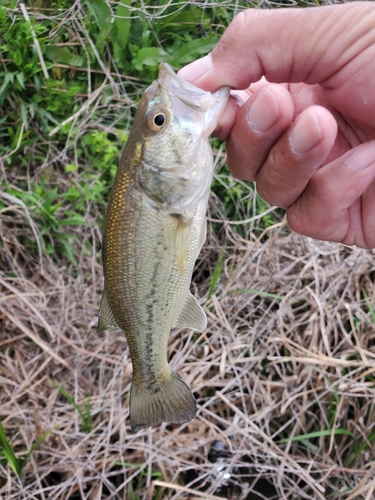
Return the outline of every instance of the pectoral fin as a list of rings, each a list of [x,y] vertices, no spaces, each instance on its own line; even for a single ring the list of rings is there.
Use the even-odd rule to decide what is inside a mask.
[[[189,246],[189,240],[191,225],[191,219],[187,220],[182,216],[178,216],[178,223],[176,232],[175,243],[175,251],[177,262],[181,275],[185,274],[184,273],[187,257]]]
[[[207,326],[207,318],[205,313],[195,297],[189,292],[179,316],[174,326],[181,328],[188,328],[196,331],[201,332],[205,330]]]
[[[115,319],[108,300],[106,288],[104,288],[98,317],[98,323],[97,332],[100,333],[105,330],[115,330],[119,328]]]

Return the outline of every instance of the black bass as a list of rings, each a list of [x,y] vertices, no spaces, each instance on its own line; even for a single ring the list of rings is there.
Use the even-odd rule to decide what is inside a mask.
[[[167,344],[170,331],[173,327],[189,328],[201,332],[207,325],[206,315],[196,299],[189,290],[194,265],[206,236],[206,212],[213,171],[213,160],[209,139],[225,106],[230,88],[223,88],[214,93],[206,92],[179,78],[167,64],[161,64],[158,80],[152,83],[142,96],[131,132],[122,156],[112,190],[104,224],[102,249],[105,284],[99,314],[98,332],[108,329],[123,329],[128,342],[133,366],[133,376],[130,398],[130,421],[133,432],[162,422],[183,423],[195,418],[196,402],[193,394],[177,373],[169,367],[167,359]]]

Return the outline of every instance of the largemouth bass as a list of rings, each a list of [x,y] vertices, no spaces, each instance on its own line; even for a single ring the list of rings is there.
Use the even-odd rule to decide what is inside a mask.
[[[171,328],[180,326],[202,332],[207,326],[206,314],[189,290],[194,264],[206,237],[206,212],[213,171],[213,160],[209,139],[225,106],[229,92],[229,88],[223,88],[214,93],[206,92],[180,79],[167,64],[161,64],[158,79],[151,84],[142,96],[131,131],[118,168],[105,218],[102,247],[105,284],[99,314],[98,332],[108,329],[122,329],[126,336],[133,366],[133,377],[130,396],[130,421],[133,432],[162,422],[183,423],[195,418],[196,402],[193,394],[177,373],[169,367],[167,359],[167,343]]]

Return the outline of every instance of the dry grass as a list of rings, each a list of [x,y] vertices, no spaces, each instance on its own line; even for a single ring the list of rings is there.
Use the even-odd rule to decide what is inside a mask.
[[[131,498],[126,492],[132,487],[137,491],[134,498],[195,498],[192,492],[203,491],[203,499],[222,491],[229,498],[327,498],[327,492],[336,492],[335,498],[348,498],[349,492],[359,491],[355,498],[373,498],[374,447],[372,443],[349,463],[355,440],[351,435],[334,435],[334,428],[350,430],[361,445],[374,432],[375,398],[373,379],[375,360],[373,319],[363,297],[364,290],[373,304],[375,259],[373,252],[313,241],[287,232],[284,223],[269,231],[269,238],[263,242],[238,240],[227,250],[224,271],[213,295],[205,306],[209,319],[209,329],[200,335],[187,331],[172,332],[169,347],[173,365],[193,389],[199,404],[198,418],[182,426],[165,425],[133,434],[129,430],[128,409],[131,366],[126,342],[121,332],[96,335],[95,329],[102,279],[101,267],[96,258],[82,258],[78,277],[46,260],[43,273],[37,262],[23,262],[22,251],[10,235],[5,238],[7,221],[2,220],[2,234],[8,245],[1,253],[1,403],[0,418],[15,450],[22,455],[45,430],[52,432],[28,461],[22,478],[16,478],[9,467],[0,466],[2,498],[68,499]],[[206,293],[210,281],[202,276],[211,273],[218,250],[216,237],[212,236],[205,247],[197,271],[199,295]],[[93,424],[91,432],[80,432],[80,415],[51,382],[52,377],[84,408],[89,396]],[[313,440],[277,443],[282,439],[332,428],[330,435]]]
[[[16,456],[24,457],[35,441],[49,431],[39,449],[31,454],[20,477],[0,458],[0,499],[128,499],[159,500],[228,498],[234,500],[285,499],[375,499],[375,357],[374,308],[375,253],[316,241],[290,233],[284,220],[260,234],[256,227],[259,218],[246,225],[246,237],[240,238],[230,221],[223,220],[222,230],[215,232],[211,221],[209,237],[197,265],[192,290],[201,299],[209,318],[209,327],[202,335],[186,330],[173,330],[169,344],[171,363],[196,394],[199,408],[197,419],[180,426],[165,425],[131,434],[128,417],[129,393],[132,369],[126,341],[121,331],[96,335],[97,314],[103,283],[100,256],[95,253],[100,235],[98,224],[76,229],[76,252],[78,264],[75,268],[63,260],[58,264],[49,257],[33,254],[19,244],[19,234],[34,239],[36,233],[21,204],[7,197],[0,216],[0,419]],[[74,120],[81,133],[93,127],[113,132],[117,120],[129,120],[132,96],[125,96],[118,107],[92,101]],[[84,413],[90,407],[92,430],[82,429],[82,417],[51,380],[63,387]],[[223,269],[211,297],[207,300],[214,268],[225,242]],[[66,149],[58,150],[52,142],[50,161],[70,162]],[[220,201],[212,198],[210,221],[223,219]],[[87,203],[87,222],[95,222],[99,209]],[[12,172],[12,181],[27,176],[21,167]],[[48,161],[31,172],[36,179]],[[87,255],[87,240],[94,253]],[[61,183],[71,182],[62,174]],[[314,436],[297,438],[313,432]]]

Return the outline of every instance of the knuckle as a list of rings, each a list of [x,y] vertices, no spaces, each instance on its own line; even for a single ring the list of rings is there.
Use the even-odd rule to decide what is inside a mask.
[[[228,28],[227,32],[233,32],[235,33],[242,32],[248,28],[248,25],[250,21],[251,14],[252,14],[250,9],[248,9],[243,11],[236,15],[230,24]]]
[[[213,50],[212,52],[212,56],[214,59],[218,57],[222,54],[226,54],[229,50],[233,49],[243,42],[242,41],[249,30],[249,25],[251,22],[251,18],[254,18],[253,8],[243,11],[236,15],[225,31],[219,42]]]

